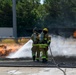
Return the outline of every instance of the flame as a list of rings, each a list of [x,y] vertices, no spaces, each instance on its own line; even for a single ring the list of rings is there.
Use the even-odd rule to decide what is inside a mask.
[[[10,54],[11,53],[15,52],[21,47],[23,46],[20,45],[0,45],[0,56],[3,57],[1,56],[6,56]]]
[[[73,36],[75,39],[76,37],[76,31],[74,31]]]

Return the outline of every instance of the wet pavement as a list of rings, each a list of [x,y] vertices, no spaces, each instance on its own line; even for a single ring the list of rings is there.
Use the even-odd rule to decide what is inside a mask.
[[[76,68],[76,57],[74,58],[75,57],[70,58],[72,57],[68,58],[64,57],[54,57],[54,61],[53,59],[50,58],[52,57],[49,57],[49,61],[46,63],[42,63],[42,60],[38,61],[40,62],[35,61],[35,62],[30,58],[22,58],[16,59],[18,58],[14,59],[10,59],[6,58],[8,59],[4,58],[6,59],[2,58],[0,60],[0,67],[45,67],[43,68],[47,67],[52,68],[56,68],[57,66],[63,68]]]
[[[32,59],[0,59],[0,75],[72,75],[76,75],[76,58],[70,58],[60,57],[56,57],[55,59],[54,57],[56,64],[57,62],[57,65],[53,62],[54,61],[49,58],[49,61],[46,63],[42,63],[40,59],[40,62],[35,62],[37,61],[33,62]],[[60,70],[59,71],[58,65],[65,73],[65,74]]]
[[[34,62],[31,60],[28,61],[26,60],[27,61],[23,60],[21,61],[0,61],[0,67],[42,67],[46,68],[44,67],[49,68],[56,68],[57,66],[63,68],[76,68],[76,62],[56,62],[56,64],[52,61],[48,61],[47,63],[37,62],[36,61]]]

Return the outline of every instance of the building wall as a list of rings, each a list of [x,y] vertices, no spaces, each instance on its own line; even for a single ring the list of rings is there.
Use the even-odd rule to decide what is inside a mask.
[[[1,28],[0,26],[0,37],[8,37],[13,36],[13,28],[3,27]]]

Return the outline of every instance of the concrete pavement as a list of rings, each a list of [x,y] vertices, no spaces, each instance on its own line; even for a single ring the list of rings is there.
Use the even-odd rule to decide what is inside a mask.
[[[63,71],[58,70],[60,69],[54,68],[43,68],[29,67],[0,67],[0,75],[65,75],[61,72]],[[63,68],[64,72],[65,70],[66,75],[76,75],[76,68]]]

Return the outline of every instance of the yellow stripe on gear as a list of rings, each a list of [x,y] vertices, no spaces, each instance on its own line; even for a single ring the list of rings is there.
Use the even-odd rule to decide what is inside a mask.
[[[49,45],[46,44],[39,44],[39,48],[45,48]]]
[[[43,59],[49,60],[48,59],[48,57],[47,57],[43,55],[42,58]]]
[[[47,38],[44,38],[44,40],[47,40]]]

